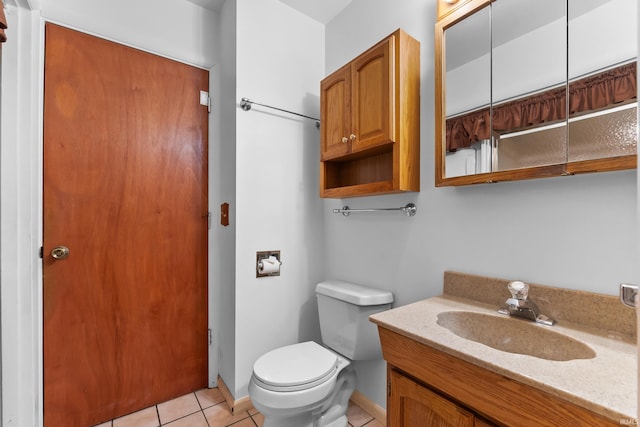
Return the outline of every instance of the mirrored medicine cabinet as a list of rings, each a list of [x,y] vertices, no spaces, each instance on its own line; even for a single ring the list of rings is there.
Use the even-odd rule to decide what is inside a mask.
[[[439,16],[436,28],[436,186],[462,185],[637,168],[637,93],[636,89],[637,35],[637,0],[462,0]]]

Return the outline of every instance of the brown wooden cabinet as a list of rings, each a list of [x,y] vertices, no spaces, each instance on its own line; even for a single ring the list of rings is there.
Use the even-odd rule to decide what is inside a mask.
[[[395,370],[390,370],[388,380],[390,384],[389,405],[389,422],[391,426],[405,427],[418,426],[447,427],[474,427],[474,415],[462,407],[434,392],[408,377]]]
[[[321,139],[320,196],[338,198],[410,191],[419,191],[420,67],[419,43],[400,29],[321,81]]]
[[[560,398],[485,369],[387,329],[379,326],[379,332],[384,357],[387,362],[389,389],[387,404],[387,427],[466,426],[486,427],[499,425],[552,427],[563,426],[612,426],[620,424],[598,414]]]

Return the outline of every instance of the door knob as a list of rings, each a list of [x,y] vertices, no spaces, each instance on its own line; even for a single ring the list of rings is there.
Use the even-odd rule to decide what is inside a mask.
[[[55,259],[60,260],[66,259],[69,255],[70,251],[68,250],[70,249],[65,246],[58,246],[54,248],[53,248],[51,252],[51,256]]]

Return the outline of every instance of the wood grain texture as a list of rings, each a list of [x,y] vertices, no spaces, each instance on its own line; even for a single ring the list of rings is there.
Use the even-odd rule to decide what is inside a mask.
[[[450,3],[443,0],[437,0],[437,20],[441,20],[453,12],[457,9],[463,6],[467,3],[473,0],[459,0],[454,3]]]
[[[355,59],[352,63],[352,132],[356,137],[351,143],[351,152],[357,152],[362,151],[385,144],[389,144],[397,141],[395,114],[396,107],[395,98],[395,36],[391,35]]]
[[[327,127],[321,134],[321,156],[320,191],[321,197],[350,197],[420,190],[420,43],[401,30],[397,30],[321,82],[321,106],[322,124]],[[343,94],[350,99],[348,119],[329,109],[330,104],[347,105],[333,100],[334,95],[330,90],[336,83],[344,80],[345,69],[351,69],[351,92]],[[333,150],[332,143],[324,139],[330,137],[336,139],[339,132],[333,130],[341,127],[333,123],[339,120],[350,125],[341,129],[349,140],[343,147],[346,151]],[[381,157],[380,152],[390,152],[390,156]],[[338,162],[350,162],[349,166],[337,165]],[[371,157],[370,161],[363,161],[367,157]]]
[[[328,160],[348,154],[350,151],[350,142],[343,142],[343,138],[348,138],[352,128],[351,111],[351,88],[352,84],[351,71],[351,67],[347,65],[333,73],[321,82],[321,149],[321,160]]]
[[[566,173],[573,174],[610,171],[636,169],[637,167],[637,155],[629,155],[627,156],[622,156],[574,162],[567,163],[566,168]]]
[[[395,370],[389,369],[389,379],[391,386],[391,400],[388,425],[398,427],[474,427],[474,417],[472,413],[421,385]]]
[[[573,426],[611,426],[619,424],[560,398],[530,387],[489,371],[383,328],[378,327],[384,357],[390,368],[409,375],[455,403],[465,407],[496,424],[508,426],[538,426],[542,427]],[[394,400],[390,398],[387,410],[389,414],[396,410],[392,406]],[[403,424],[391,423],[391,417],[389,427],[397,427]]]
[[[207,109],[199,104],[199,90],[208,90],[208,72],[199,69],[48,23],[46,27],[44,118],[44,408],[45,426],[88,427],[207,386],[207,165]],[[48,253],[57,245],[69,246],[69,259],[56,261]]]
[[[394,181],[398,189],[404,191],[420,191],[420,81],[421,77],[420,70],[420,44],[402,30],[398,30],[396,40],[396,51],[399,58],[395,65],[396,103],[397,101],[396,114],[397,130],[398,134],[397,139],[400,143],[394,145],[394,154],[397,160],[394,164]]]

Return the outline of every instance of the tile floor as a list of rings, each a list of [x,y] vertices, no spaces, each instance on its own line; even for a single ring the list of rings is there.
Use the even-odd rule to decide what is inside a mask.
[[[262,427],[264,417],[257,410],[243,411],[238,414],[233,415],[219,390],[215,389],[203,389],[120,418],[101,424],[95,427],[156,427],[160,426],[177,427]],[[348,410],[349,427],[382,427],[384,426],[358,406],[351,403]]]

